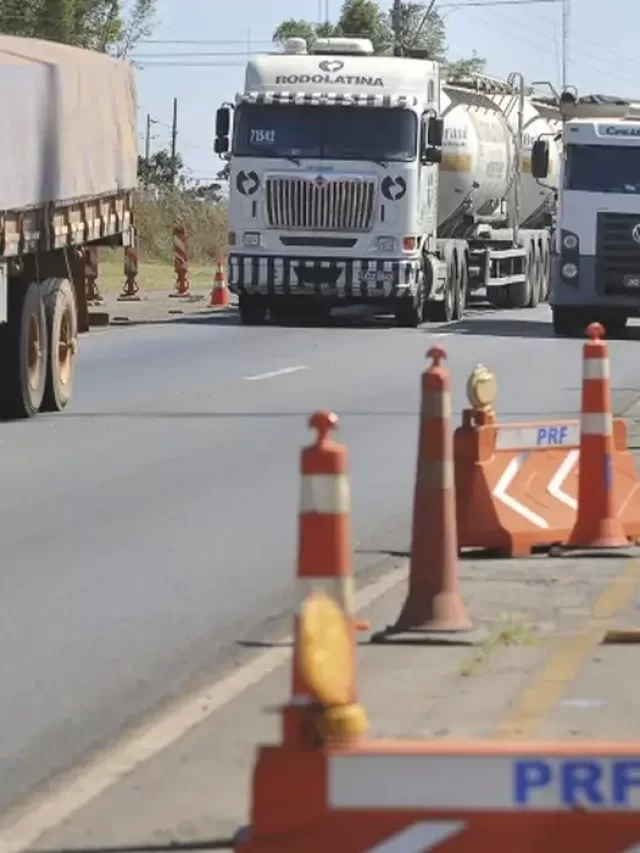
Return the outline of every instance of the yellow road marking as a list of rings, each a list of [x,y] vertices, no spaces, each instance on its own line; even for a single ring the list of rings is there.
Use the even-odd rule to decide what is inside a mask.
[[[601,594],[591,607],[589,615],[574,634],[560,643],[552,653],[541,670],[522,692],[506,716],[494,730],[493,737],[497,739],[529,739],[535,737],[544,720],[562,696],[568,685],[576,676],[582,666],[600,643],[607,632],[608,620],[632,601],[640,581],[640,559],[631,559],[626,564],[624,570]]]

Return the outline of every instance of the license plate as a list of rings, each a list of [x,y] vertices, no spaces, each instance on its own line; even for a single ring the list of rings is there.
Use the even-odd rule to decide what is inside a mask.
[[[365,271],[360,273],[359,277],[361,282],[372,283],[393,282],[393,273],[388,271]]]
[[[636,290],[640,290],[640,274],[635,275],[625,275],[623,281],[625,288]]]

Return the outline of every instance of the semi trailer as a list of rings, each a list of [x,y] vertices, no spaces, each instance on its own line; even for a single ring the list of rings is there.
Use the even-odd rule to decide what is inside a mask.
[[[555,333],[560,336],[581,336],[591,321],[601,321],[611,335],[622,332],[630,316],[640,316],[640,104],[606,96],[580,96],[568,89],[562,93],[560,100],[563,119],[563,158],[559,191],[557,241],[557,250],[554,255],[550,301]],[[545,183],[549,170],[549,139],[541,137],[534,145],[532,160],[534,177]]]
[[[365,304],[394,313],[399,325],[413,327],[426,320],[448,322],[462,318],[469,295],[482,290],[495,306],[525,308],[547,299],[555,216],[556,180],[560,161],[558,104],[526,88],[520,74],[501,81],[482,75],[460,80],[441,80],[439,64],[414,57],[374,56],[370,40],[327,37],[308,46],[303,39],[288,39],[283,52],[255,56],[247,62],[244,91],[217,111],[215,152],[230,160],[229,237],[229,288],[238,295],[241,322],[253,324],[299,312],[323,314],[335,306]],[[533,142],[542,135],[550,136],[548,175],[544,186],[531,175],[530,161]]]
[[[71,399],[79,333],[88,329],[85,269],[99,246],[130,245],[134,242],[133,195],[137,180],[136,98],[131,65],[92,51],[34,39],[0,36],[0,103],[6,119],[0,139],[0,414],[4,419],[30,417],[41,411],[63,410]]]

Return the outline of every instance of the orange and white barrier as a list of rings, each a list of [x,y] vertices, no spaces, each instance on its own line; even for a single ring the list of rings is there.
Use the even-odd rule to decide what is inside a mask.
[[[349,618],[352,629],[369,627],[355,622],[353,618],[353,582],[351,558],[350,497],[346,447],[329,439],[329,432],[337,427],[338,419],[334,413],[319,411],[312,415],[309,422],[310,427],[317,430],[317,441],[301,451],[301,490],[299,514],[299,531],[296,588],[296,614],[295,618],[292,699],[283,712],[284,743],[295,745],[305,741],[306,709],[314,700],[302,674],[299,656],[299,612],[303,603],[312,592],[321,591],[338,603],[341,609]]]
[[[458,534],[460,547],[492,549],[510,557],[528,555],[534,547],[561,543],[568,539],[576,523],[579,495],[580,421],[576,419],[519,423],[498,423],[471,410],[463,411],[463,422],[454,435]],[[626,425],[623,419],[609,419],[612,426],[610,461],[614,482],[610,495],[614,513],[630,538],[640,537],[640,491],[634,459],[627,448]]]
[[[226,283],[224,270],[225,266],[223,260],[218,259],[216,263],[216,269],[214,275],[214,279],[210,299],[210,307],[227,307],[230,301],[228,288]]]
[[[599,323],[593,323],[586,329],[590,339],[583,346],[583,372],[580,435],[578,500],[577,517],[568,542],[568,547],[593,547],[598,548],[623,547],[630,544],[617,510],[616,493],[616,469],[614,463],[615,450],[610,385],[610,367],[608,347],[602,338],[605,330]]]
[[[247,840],[237,843],[236,853],[420,853],[431,850],[446,853],[544,853],[636,853],[640,848],[640,746],[636,743],[575,743],[407,742],[369,741],[351,749],[290,752],[277,747],[261,747],[254,782],[252,823]]]
[[[186,228],[181,225],[176,225],[173,230],[173,235],[174,271],[176,275],[175,290],[169,295],[172,297],[187,297],[190,293],[190,284],[188,276],[188,241]]]
[[[427,354],[433,363],[422,373],[422,391],[417,468],[414,495],[412,533],[408,596],[396,624],[375,635],[373,641],[378,642],[398,634],[410,632],[457,632],[470,630],[472,626],[466,614],[457,581],[458,548],[450,387],[449,373],[443,363],[447,352],[441,347],[432,347]]]
[[[138,271],[138,256],[136,248],[132,245],[124,247],[124,273],[125,281],[121,292],[118,297],[117,301],[140,301],[139,290],[139,286],[137,281]]]

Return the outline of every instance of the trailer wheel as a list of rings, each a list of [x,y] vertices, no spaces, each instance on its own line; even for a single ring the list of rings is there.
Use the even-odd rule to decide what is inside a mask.
[[[456,254],[455,274],[454,307],[452,319],[459,320],[463,318],[468,298],[468,269],[465,255]]]
[[[529,251],[527,269],[527,289],[529,297],[526,307],[534,308],[538,305],[540,300],[542,283],[541,276],[541,259],[538,245],[532,242]]]
[[[39,286],[35,281],[25,285],[17,283],[9,285],[9,322],[0,327],[0,357],[2,364],[0,391],[0,416],[5,419],[19,419],[32,417],[37,414],[41,406],[45,392],[48,346],[45,310]]]
[[[78,346],[78,324],[76,299],[73,287],[67,279],[51,278],[44,281],[41,286],[46,318],[49,346],[47,365],[47,377],[44,397],[41,410],[48,412],[62,411],[68,405],[72,394],[76,357]]]
[[[541,291],[540,302],[544,303],[548,301],[550,289],[551,265],[551,254],[549,242],[545,241],[542,246],[541,253],[541,284],[540,289]]]

